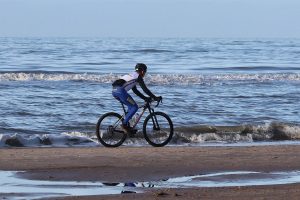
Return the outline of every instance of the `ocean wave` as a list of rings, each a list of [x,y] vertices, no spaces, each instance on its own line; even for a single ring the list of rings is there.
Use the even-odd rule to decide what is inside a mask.
[[[230,126],[198,126],[178,127],[173,141],[175,143],[193,143],[218,142],[252,142],[259,141],[292,140],[300,140],[300,125],[292,124],[288,124],[276,122],[272,122],[261,125],[252,125]]]
[[[252,81],[256,82],[275,81],[300,81],[300,73],[270,73],[248,74],[240,74],[235,73],[231,74],[148,74],[145,81],[155,84],[167,85],[186,84],[199,84],[216,82],[237,81]],[[111,83],[122,75],[116,74],[111,73],[107,74],[87,73],[79,73],[57,72],[2,72],[0,75],[0,81],[91,81],[103,83]]]
[[[141,49],[119,49],[109,50],[105,52],[112,53],[169,53],[174,52],[174,51],[166,49],[162,49],[150,48],[145,48]]]
[[[41,147],[41,146],[45,147],[49,146],[54,147],[58,147],[79,146],[96,146],[97,144],[95,141],[88,137],[74,135],[65,133],[61,134],[46,134],[42,135],[34,134],[29,136],[27,135],[15,133],[16,134],[0,134],[0,147]]]
[[[300,70],[300,67],[291,67],[283,66],[285,67],[273,66],[238,66],[234,67],[207,67],[197,68],[193,70],[206,71],[208,70],[213,71],[249,71],[260,71],[258,72],[265,71],[296,71]]]
[[[94,81],[104,83],[110,83],[114,80],[118,78],[119,75],[115,74],[97,74],[79,73],[57,72],[6,72],[4,73],[0,73],[0,81]]]
[[[252,143],[259,142],[286,141],[300,141],[300,125],[292,124],[287,124],[276,122],[259,125],[224,126],[190,126],[176,127],[172,141],[171,139],[170,145],[199,145],[217,143],[241,143],[248,142]],[[71,133],[53,134],[45,134],[41,135],[35,134],[28,135],[16,133],[12,134],[0,134],[0,147],[45,147],[49,146],[54,147],[85,146],[99,146],[95,135],[79,132],[69,132]],[[124,145],[135,146],[141,146],[148,145],[141,132],[139,132],[132,138],[127,138]]]

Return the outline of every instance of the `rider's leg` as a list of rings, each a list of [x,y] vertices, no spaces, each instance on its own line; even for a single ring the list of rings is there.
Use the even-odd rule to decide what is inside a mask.
[[[138,106],[131,96],[126,92],[126,94],[124,104],[128,106],[128,111],[125,117],[123,124],[126,124],[127,125],[129,121],[134,115],[137,111],[138,110]]]
[[[138,110],[138,106],[131,96],[132,95],[129,95],[125,89],[120,87],[117,90],[113,90],[113,93],[112,93],[115,98],[117,97],[122,103],[128,106],[128,111],[123,122],[124,125],[127,125],[129,121],[137,111]]]

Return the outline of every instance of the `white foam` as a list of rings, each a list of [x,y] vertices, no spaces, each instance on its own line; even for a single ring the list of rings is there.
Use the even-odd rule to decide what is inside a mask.
[[[183,127],[179,127],[175,132],[172,142],[178,144],[201,144],[215,142],[234,142],[232,143],[241,142],[267,141],[272,141],[276,140],[280,141],[287,140],[300,140],[300,125],[293,124],[289,124],[277,122],[271,122],[260,125],[250,125],[231,127],[215,127],[215,128],[199,126]]]
[[[175,137],[175,142],[178,144],[182,143],[201,144],[214,142],[218,143],[223,142],[253,142],[253,139],[251,134],[244,135],[237,133],[228,134],[216,133],[199,133],[201,134],[195,133],[191,134],[179,133],[175,133],[174,139]]]
[[[291,141],[300,140],[300,126],[295,124],[287,124],[275,122],[259,125],[246,125],[245,127],[235,128],[227,127],[216,129],[205,129],[202,127],[192,127],[192,131],[187,128],[179,129],[175,128],[175,133],[169,145],[184,145],[188,144],[193,145],[199,145],[215,143],[251,143],[259,141],[262,142],[282,141],[286,140]],[[67,132],[69,133],[53,134],[40,134],[42,135],[34,134],[31,135],[27,134],[0,134],[0,147],[19,146],[29,147],[42,146],[60,147],[77,146],[98,146],[99,144],[95,135],[81,132]],[[132,138],[128,137],[125,141],[123,145],[136,146],[144,146],[148,144],[141,133]]]
[[[295,124],[287,124],[276,122],[270,122],[272,123],[267,123],[263,125],[252,126],[253,131],[252,129],[254,135],[259,138],[260,136],[262,140],[263,139],[268,140],[273,138],[280,139],[280,136],[282,139],[286,139],[293,140],[300,139],[300,126]]]
[[[16,134],[0,134],[0,147],[14,146],[21,147],[26,147],[47,146],[55,147],[80,146],[96,146],[97,144],[95,141],[88,137],[70,135],[66,133],[49,135],[51,134],[38,135],[36,134],[32,135],[28,135],[20,134],[14,133]]]
[[[213,82],[226,81],[254,81],[258,82],[271,81],[300,81],[300,73],[261,73],[259,74],[213,74],[209,75],[195,74],[148,74],[146,77],[146,81],[150,83],[157,84],[165,85],[174,84],[208,84]],[[70,73],[32,72],[9,72],[7,73],[0,73],[0,81],[93,81],[103,83],[111,83],[115,80],[121,76],[118,74],[111,74],[76,73]]]
[[[80,74],[66,73],[43,73],[17,72],[15,73],[1,73],[0,76],[0,81],[95,81],[105,83],[109,83],[116,79],[119,75],[107,74],[100,75],[98,74],[90,74],[84,73]]]

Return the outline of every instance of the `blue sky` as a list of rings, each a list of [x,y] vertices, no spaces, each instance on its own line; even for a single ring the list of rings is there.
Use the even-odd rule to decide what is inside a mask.
[[[300,0],[0,0],[0,36],[59,36],[66,37],[70,36],[79,37],[225,37],[268,37],[272,38],[277,37],[300,38]]]

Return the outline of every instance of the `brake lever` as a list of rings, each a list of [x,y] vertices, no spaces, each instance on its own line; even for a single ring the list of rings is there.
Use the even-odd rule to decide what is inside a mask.
[[[157,103],[155,107],[158,107],[160,103],[164,103],[162,101],[162,97]]]

